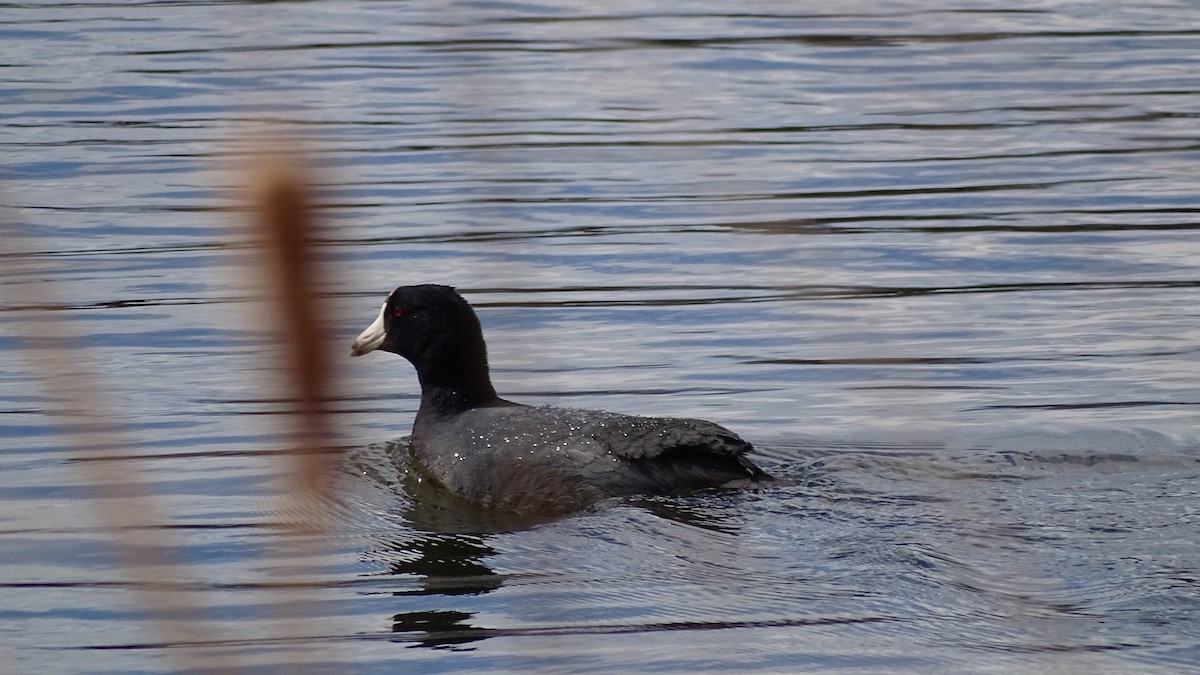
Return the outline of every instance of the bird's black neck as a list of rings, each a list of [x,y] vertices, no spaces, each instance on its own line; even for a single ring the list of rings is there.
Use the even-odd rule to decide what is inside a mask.
[[[474,408],[493,404],[499,399],[490,379],[485,347],[481,337],[476,344],[467,345],[470,348],[451,348],[428,354],[417,368],[422,393],[420,412],[437,415],[452,415]]]

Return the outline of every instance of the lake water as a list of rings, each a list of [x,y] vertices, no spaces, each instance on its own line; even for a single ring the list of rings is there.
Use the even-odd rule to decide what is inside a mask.
[[[0,12],[0,199],[5,219],[33,233],[0,269],[0,671],[114,673],[273,667],[280,672],[748,672],[930,673],[1183,672],[1200,668],[1200,12],[1195,2],[882,2],[796,3],[195,2],[7,3]],[[333,532],[298,534],[286,528],[287,429],[275,351],[254,294],[256,257],[246,246],[238,166],[260,128],[289,129],[318,160],[337,279],[330,292],[340,351],[373,319],[385,294],[399,283],[452,283],[479,309],[499,392],[518,401],[712,419],[747,437],[782,485],[754,491],[621,501],[549,523],[515,524],[450,509],[413,476],[403,454],[419,391],[409,364],[387,353],[339,361],[338,430],[345,445]],[[65,430],[58,400],[87,385],[93,407],[121,426],[121,444],[95,449]],[[167,547],[178,564],[149,581],[112,546],[123,537]],[[67,353],[21,347],[22,325],[75,340]],[[153,606],[170,595],[192,611],[164,618]],[[123,527],[107,515],[134,506],[144,524]]]

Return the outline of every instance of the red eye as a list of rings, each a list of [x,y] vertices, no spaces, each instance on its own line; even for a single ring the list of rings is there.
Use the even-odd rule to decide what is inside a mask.
[[[403,309],[399,307],[396,307],[393,311],[393,316],[397,318],[400,318],[403,314]]]

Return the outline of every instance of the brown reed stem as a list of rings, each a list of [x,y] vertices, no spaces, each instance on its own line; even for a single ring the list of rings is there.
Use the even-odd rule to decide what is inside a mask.
[[[275,311],[271,319],[271,343],[280,359],[279,364],[288,393],[282,399],[289,401],[289,456],[294,462],[289,472],[291,487],[285,495],[287,531],[280,534],[273,553],[281,560],[316,560],[329,551],[327,539],[336,457],[333,453],[335,434],[329,401],[334,400],[334,386],[327,313],[322,311],[320,293],[328,278],[317,246],[320,231],[312,185],[295,155],[264,153],[253,175],[252,205],[257,227],[252,234],[262,245],[265,293]],[[294,578],[290,582],[274,586],[279,589],[273,606],[283,609],[269,627],[289,639],[303,634],[312,596],[303,580]],[[292,655],[299,661],[307,651]]]
[[[331,491],[331,450],[334,445],[334,434],[328,401],[332,399],[333,387],[328,346],[331,342],[319,297],[324,276],[316,245],[319,224],[313,206],[312,187],[299,168],[297,159],[281,155],[269,155],[256,174],[255,212],[265,245],[268,294],[275,307],[273,344],[277,345],[282,356],[280,368],[285,375],[293,406],[289,413],[294,422],[291,444],[296,465],[292,473],[299,514],[307,515],[298,524],[301,530],[320,532],[320,506]]]

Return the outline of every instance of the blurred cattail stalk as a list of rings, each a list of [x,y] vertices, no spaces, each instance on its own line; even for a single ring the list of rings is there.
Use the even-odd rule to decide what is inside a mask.
[[[290,445],[295,463],[293,473],[295,508],[301,520],[294,524],[312,533],[321,530],[322,509],[331,490],[331,461],[335,438],[329,406],[334,391],[330,365],[330,330],[319,300],[322,283],[327,277],[316,248],[320,226],[314,206],[314,190],[297,157],[275,152],[262,154],[264,158],[254,172],[254,209],[258,225],[256,234],[264,246],[266,294],[276,312],[271,323],[272,341],[281,357],[280,370],[286,378],[292,439]]]
[[[271,551],[278,562],[286,564],[286,573],[273,575],[267,584],[279,594],[274,616],[267,627],[279,640],[312,634],[315,616],[312,589],[321,585],[303,574],[326,559],[336,462],[335,433],[330,405],[336,390],[333,375],[331,330],[320,297],[331,276],[323,263],[317,246],[321,238],[314,188],[300,156],[294,153],[262,152],[251,172],[251,209],[255,215],[251,236],[262,248],[263,293],[272,312],[268,320],[272,353],[279,355],[278,367],[286,393],[281,398],[289,403],[285,414],[289,467],[282,497],[282,531]],[[294,663],[301,664],[309,653],[300,649],[293,655]]]

